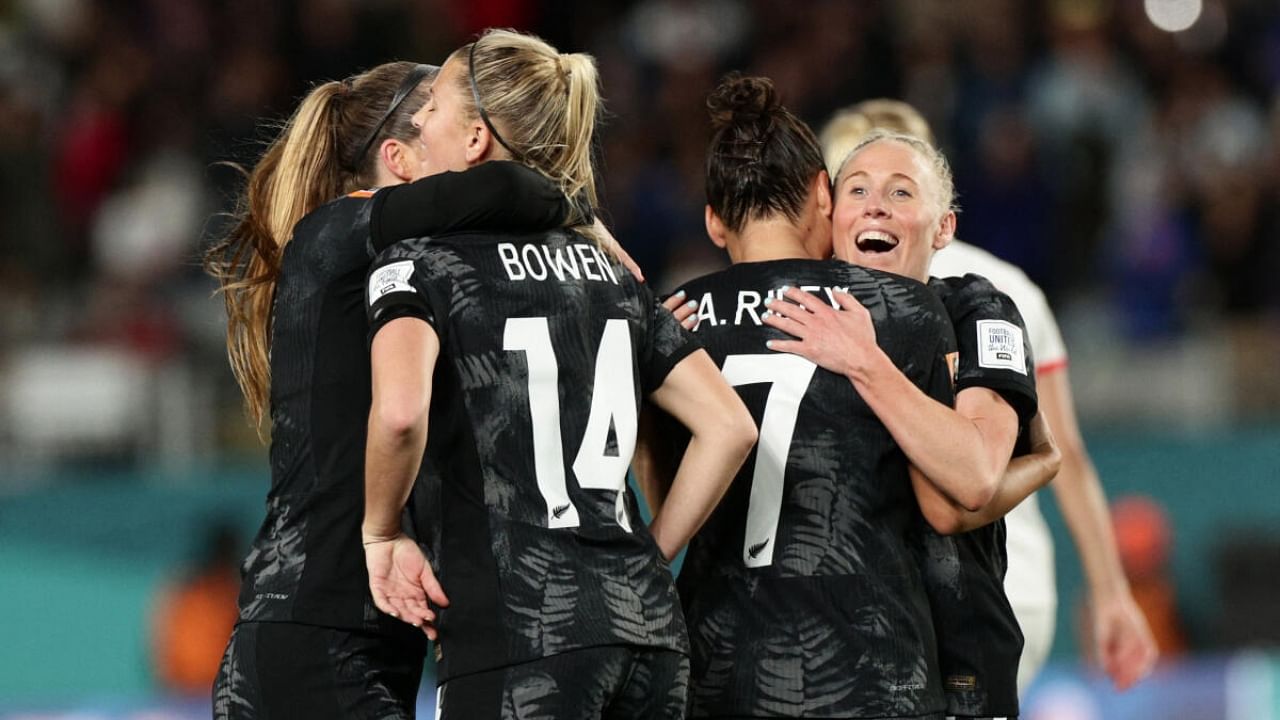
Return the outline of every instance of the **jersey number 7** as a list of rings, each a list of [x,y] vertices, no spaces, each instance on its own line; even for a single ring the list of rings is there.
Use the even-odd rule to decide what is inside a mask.
[[[783,495],[785,470],[800,406],[816,368],[814,363],[794,354],[766,354],[734,355],[726,357],[722,369],[725,380],[733,386],[763,383],[770,384],[761,421],[747,515],[742,558],[747,567],[764,567],[772,564]]]
[[[635,448],[637,431],[637,393],[634,381],[632,345],[627,320],[608,319],[597,350],[591,404],[585,431],[572,467],[580,488],[616,492],[615,519],[628,533],[631,529],[626,510],[624,489],[627,469]],[[558,365],[546,317],[508,318],[504,328],[504,350],[525,353],[528,370],[528,391],[537,487],[546,504],[548,528],[579,527],[579,510],[569,497],[564,464],[565,450],[561,436]],[[616,430],[617,455],[606,454],[610,425]]]

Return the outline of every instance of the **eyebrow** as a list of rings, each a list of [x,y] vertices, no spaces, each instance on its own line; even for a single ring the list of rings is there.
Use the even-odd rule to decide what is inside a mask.
[[[895,172],[890,175],[890,179],[900,178],[909,182],[919,187],[920,183],[910,176],[902,173]],[[859,170],[848,173],[845,177],[846,181],[860,175],[863,176],[870,177],[869,173],[862,170]]]

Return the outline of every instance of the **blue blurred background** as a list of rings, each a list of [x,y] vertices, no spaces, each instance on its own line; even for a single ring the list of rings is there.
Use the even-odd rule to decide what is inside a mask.
[[[1168,563],[1174,626],[1185,636],[1186,654],[1170,653],[1155,676],[1124,696],[1116,695],[1083,664],[1078,648],[1082,574],[1050,495],[1041,497],[1057,543],[1059,616],[1052,662],[1023,709],[1026,718],[1280,718],[1280,594],[1280,100],[1280,5],[1273,0],[672,0],[0,0],[0,619],[0,717],[203,717],[206,699],[181,700],[170,627],[175,581],[206,576],[212,593],[227,586],[216,551],[238,557],[259,521],[268,480],[264,450],[247,424],[225,358],[221,304],[199,270],[198,251],[221,230],[239,176],[222,161],[250,163],[310,84],[400,57],[436,63],[486,25],[534,31],[562,49],[596,55],[610,112],[601,148],[606,219],[660,290],[725,263],[702,232],[705,95],[729,68],[771,76],[791,108],[817,128],[838,107],[877,95],[904,98],[926,113],[957,172],[961,237],[1020,265],[1050,296],[1070,349],[1075,396],[1091,452],[1110,497],[1141,509],[1117,529],[1124,548]]]

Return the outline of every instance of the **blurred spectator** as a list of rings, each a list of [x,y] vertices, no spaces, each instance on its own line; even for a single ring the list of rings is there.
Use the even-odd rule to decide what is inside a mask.
[[[157,685],[170,692],[189,695],[209,695],[224,651],[238,616],[237,597],[239,590],[239,558],[238,533],[227,524],[219,522],[209,525],[198,563],[180,571],[180,577],[160,589],[153,604],[151,617],[153,661]]]

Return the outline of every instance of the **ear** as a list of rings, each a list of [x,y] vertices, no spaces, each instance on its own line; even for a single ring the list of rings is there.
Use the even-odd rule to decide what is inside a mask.
[[[939,227],[931,245],[935,251],[943,249],[951,243],[954,238],[956,227],[956,213],[952,210],[948,210],[940,220]]]
[[[705,206],[705,225],[707,233],[713,243],[718,247],[722,249],[726,249],[729,231],[728,229],[709,204]]]
[[[378,149],[381,168],[401,182],[410,182],[413,178],[412,169],[412,159],[403,144],[398,140],[388,138],[382,142]],[[381,182],[385,185],[391,183]]]
[[[496,150],[499,146],[493,141],[493,137],[487,126],[477,117],[471,124],[468,130],[467,139],[464,157],[468,165],[478,164],[489,158],[491,150]]]
[[[825,169],[820,171],[815,179],[815,185],[814,190],[817,207],[822,216],[828,220],[832,219],[833,207],[833,199],[829,175]]]

